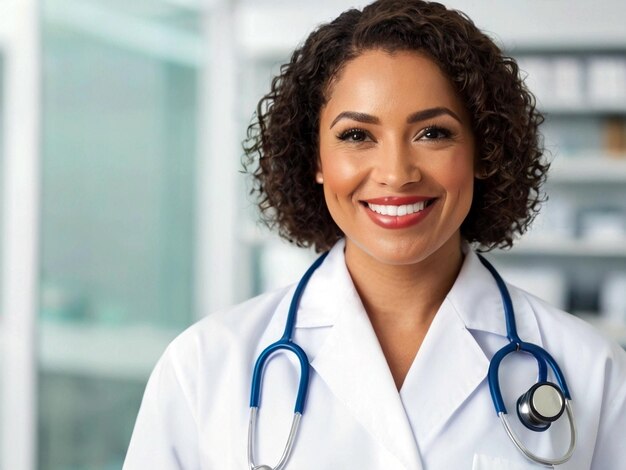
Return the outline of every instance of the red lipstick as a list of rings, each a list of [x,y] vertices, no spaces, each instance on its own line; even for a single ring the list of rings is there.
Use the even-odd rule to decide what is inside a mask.
[[[391,229],[400,229],[409,227],[417,224],[423,220],[430,212],[432,207],[436,201],[436,198],[432,198],[420,196],[386,196],[388,197],[373,198],[362,201],[366,213],[374,223],[384,228]]]

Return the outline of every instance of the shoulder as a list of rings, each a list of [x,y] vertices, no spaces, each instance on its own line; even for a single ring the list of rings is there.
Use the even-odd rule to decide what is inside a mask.
[[[563,311],[535,296],[518,288],[511,286],[512,290],[525,299],[536,319],[544,347],[554,356],[558,356],[557,362],[565,364],[565,368],[576,374],[583,375],[595,384],[602,383],[609,385],[626,384],[626,351],[606,335],[585,321],[573,315]]]
[[[169,344],[160,361],[177,370],[177,376],[183,381],[193,380],[200,373],[213,372],[225,364],[234,356],[245,356],[255,349],[275,314],[280,309],[292,287],[288,286],[266,293],[224,310],[208,315],[189,327],[181,333]]]
[[[174,353],[183,354],[190,348],[194,349],[210,342],[212,347],[225,346],[231,343],[239,343],[243,341],[249,341],[262,334],[267,325],[292,287],[288,286],[265,293],[226,309],[207,315],[184,331],[169,345],[168,350]]]
[[[599,330],[586,321],[574,315],[564,311],[533,295],[519,288],[510,287],[526,300],[535,316],[542,335],[542,339],[549,343],[554,341],[559,337],[565,344],[574,342],[581,348],[588,351],[611,351],[615,349],[626,358],[626,352],[611,340],[606,333]]]

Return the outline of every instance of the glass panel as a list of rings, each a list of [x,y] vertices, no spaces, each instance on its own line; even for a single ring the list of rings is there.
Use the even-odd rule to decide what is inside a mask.
[[[4,194],[4,189],[3,185],[4,177],[3,178],[5,144],[4,138],[5,126],[5,99],[4,92],[5,84],[4,80],[5,76],[5,68],[3,52],[0,48],[0,195]],[[3,234],[3,226],[4,216],[3,212],[4,206],[2,199],[0,197],[0,234]],[[2,305],[3,289],[0,287],[0,305]],[[3,261],[2,256],[3,251],[0,249],[0,267]],[[1,270],[0,273],[0,286],[4,286],[1,277]],[[0,309],[0,321],[3,313]],[[0,244],[4,243],[0,236]],[[0,339],[1,341],[2,330],[0,330]]]
[[[4,56],[0,48],[0,195],[4,194],[3,182],[4,156],[5,145],[4,138],[4,120],[5,112],[4,89]],[[1,234],[3,234],[3,198],[0,196],[0,247],[3,245],[3,238]],[[3,312],[0,308],[0,351],[4,350],[3,344],[4,337]],[[3,291],[4,283],[0,272],[0,305],[2,305]],[[0,353],[0,381],[4,376],[2,369],[4,358]],[[0,249],[0,267],[3,262],[2,256],[3,250]],[[0,434],[0,443],[3,443],[3,436]],[[0,385],[0,394],[3,388],[2,383]],[[0,395],[0,403],[2,403],[3,396]],[[4,418],[0,415],[0,421]]]
[[[132,431],[133,421],[129,419],[129,410],[135,410],[141,398],[145,384],[141,381],[133,381],[55,373],[51,374],[43,372],[39,378],[41,389],[46,391],[40,396],[39,405],[44,411],[41,416],[39,436],[41,441],[39,446],[40,462],[37,468],[72,469],[94,469],[119,470],[128,445],[129,437]]]
[[[178,13],[171,7],[159,7],[160,2],[81,2],[49,0],[43,1],[43,105],[39,402],[39,470],[120,469],[147,377],[169,340],[193,321],[193,253],[198,71],[193,46],[202,43],[194,25],[200,14],[185,10]],[[156,36],[162,42],[158,48],[152,47]]]

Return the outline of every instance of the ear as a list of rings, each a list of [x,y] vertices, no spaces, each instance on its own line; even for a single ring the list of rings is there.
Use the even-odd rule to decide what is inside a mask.
[[[474,142],[474,156],[473,161],[474,176],[476,180],[485,180],[488,176],[486,173],[485,167],[481,157],[481,152],[480,154],[475,141]]]
[[[323,175],[320,158],[318,156],[317,163],[317,170],[315,176],[315,181],[319,184],[323,184],[324,180]]]

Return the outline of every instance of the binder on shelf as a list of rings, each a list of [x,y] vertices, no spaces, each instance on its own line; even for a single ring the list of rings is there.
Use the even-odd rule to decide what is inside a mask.
[[[622,117],[608,117],[603,124],[603,143],[604,151],[609,155],[616,158],[622,158],[626,159],[626,120]]]

